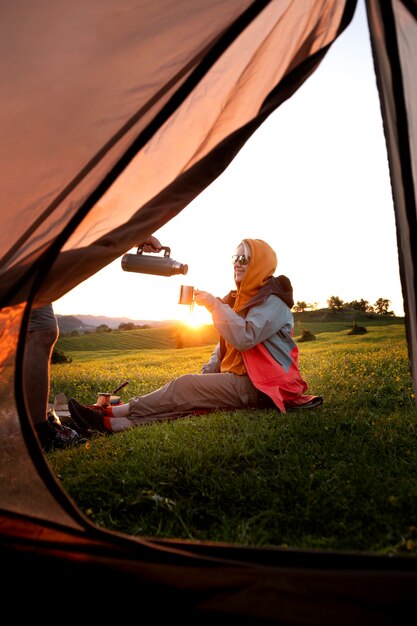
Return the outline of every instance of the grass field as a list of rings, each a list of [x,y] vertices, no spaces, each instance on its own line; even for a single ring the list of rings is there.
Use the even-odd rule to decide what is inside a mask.
[[[85,360],[89,358],[96,359],[98,355],[116,355],[145,350],[182,348],[195,346],[212,345],[216,343],[218,336],[213,326],[204,326],[200,328],[191,328],[180,324],[171,327],[143,329],[127,331],[115,331],[89,334],[72,337],[60,337],[56,345],[57,349],[67,354],[74,360]]]
[[[51,453],[48,457],[52,467],[79,508],[96,524],[131,535],[227,542],[244,545],[274,545],[308,549],[349,550],[417,556],[417,411],[410,377],[404,323],[369,324],[365,335],[348,335],[351,325],[336,326],[318,322],[307,328],[316,334],[316,341],[299,343],[301,371],[310,384],[310,392],[324,396],[322,409],[284,414],[271,410],[247,410],[221,412],[136,428],[113,436],[97,436],[80,448]],[[115,346],[107,353],[96,336],[95,348],[89,352],[77,342],[59,345],[74,361],[52,367],[52,395],[60,391],[87,403],[95,402],[97,391],[110,391],[126,379],[130,383],[121,393],[123,399],[149,392],[182,373],[197,372],[210,356],[214,343],[183,348],[159,347],[158,332],[147,333],[147,347],[128,350]],[[156,344],[149,343],[149,333]]]

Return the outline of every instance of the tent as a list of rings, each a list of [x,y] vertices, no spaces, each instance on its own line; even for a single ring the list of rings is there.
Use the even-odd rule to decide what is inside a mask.
[[[313,74],[332,44],[349,24],[356,9],[356,0],[78,0],[70,2],[14,0],[1,5],[0,106],[1,145],[0,312],[0,447],[0,518],[3,606],[15,615],[55,619],[64,617],[107,617],[112,609],[159,618],[180,619],[182,623],[373,624],[403,623],[414,607],[417,571],[415,559],[358,554],[255,548],[218,544],[135,538],[97,528],[82,515],[52,474],[34,435],[22,393],[22,356],[31,306],[56,300],[176,216],[225,169],[253,132]],[[390,166],[411,373],[417,391],[417,251],[416,196],[417,174],[417,4],[415,0],[366,0],[366,9]]]

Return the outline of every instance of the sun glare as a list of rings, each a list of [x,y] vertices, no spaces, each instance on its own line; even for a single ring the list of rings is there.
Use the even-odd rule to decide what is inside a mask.
[[[194,305],[190,306],[186,305],[179,305],[181,312],[181,321],[188,326],[192,328],[198,328],[205,325],[212,324],[212,320],[211,316],[205,307]]]

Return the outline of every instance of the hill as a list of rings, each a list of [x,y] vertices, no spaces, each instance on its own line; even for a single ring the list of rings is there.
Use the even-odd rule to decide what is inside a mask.
[[[113,330],[117,330],[122,323],[132,323],[140,327],[147,327],[153,329],[176,329],[181,323],[177,320],[165,320],[161,321],[149,320],[136,320],[126,317],[118,317],[114,318],[105,316],[83,315],[60,315],[56,314],[61,336],[70,334],[71,332],[76,331],[81,334],[88,332],[95,332],[96,328],[101,325],[106,325]],[[352,310],[336,311],[327,308],[314,311],[307,311],[300,313],[294,313],[294,318],[296,326],[296,331],[300,334],[300,324],[319,323],[330,323],[335,322],[350,325],[354,322],[361,323],[382,323],[387,324],[403,322],[404,317],[386,316]]]
[[[213,325],[206,325],[199,328],[191,328],[178,322],[176,324],[168,325],[157,328],[144,328],[132,330],[111,330],[107,332],[92,332],[85,334],[81,333],[77,336],[60,336],[56,346],[57,350],[76,358],[89,353],[117,354],[115,353],[143,350],[182,348],[210,345],[214,346],[218,340],[218,334]],[[353,322],[342,315],[332,319],[318,320],[313,316],[302,313],[302,322],[296,314],[294,336],[297,343],[305,330],[319,336],[323,333],[337,333],[341,331],[348,331],[353,327]],[[360,323],[367,328],[396,325],[404,326],[404,319],[387,316],[374,316]]]
[[[162,328],[175,326],[178,322],[174,320],[157,321],[151,320],[134,320],[127,317],[118,317],[114,318],[105,316],[83,315],[84,314],[70,315],[56,315],[58,324],[61,334],[66,334],[75,331],[82,333],[86,331],[93,331],[99,326],[104,324],[108,326],[112,329],[117,329],[121,323],[132,323],[138,326],[149,326],[153,328]]]
[[[86,323],[78,317],[70,315],[62,316],[64,315],[56,315],[58,323],[60,334],[66,334],[75,331],[82,333],[95,330],[96,326],[92,324],[90,325]]]
[[[126,331],[112,330],[108,332],[94,332],[73,337],[65,336],[60,336],[56,345],[56,349],[72,356],[76,353],[97,352],[125,352],[141,350],[148,350],[191,347],[216,344],[218,340],[218,335],[213,326],[209,325],[198,328],[190,328],[177,323],[176,326],[156,328],[148,328]]]

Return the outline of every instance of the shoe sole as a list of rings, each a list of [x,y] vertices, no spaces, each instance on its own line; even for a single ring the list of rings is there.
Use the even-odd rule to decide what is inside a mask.
[[[321,397],[320,399],[316,399],[307,403],[303,405],[296,405],[290,406],[292,405],[285,406],[286,410],[302,410],[313,409],[321,407],[323,403],[323,399]]]

